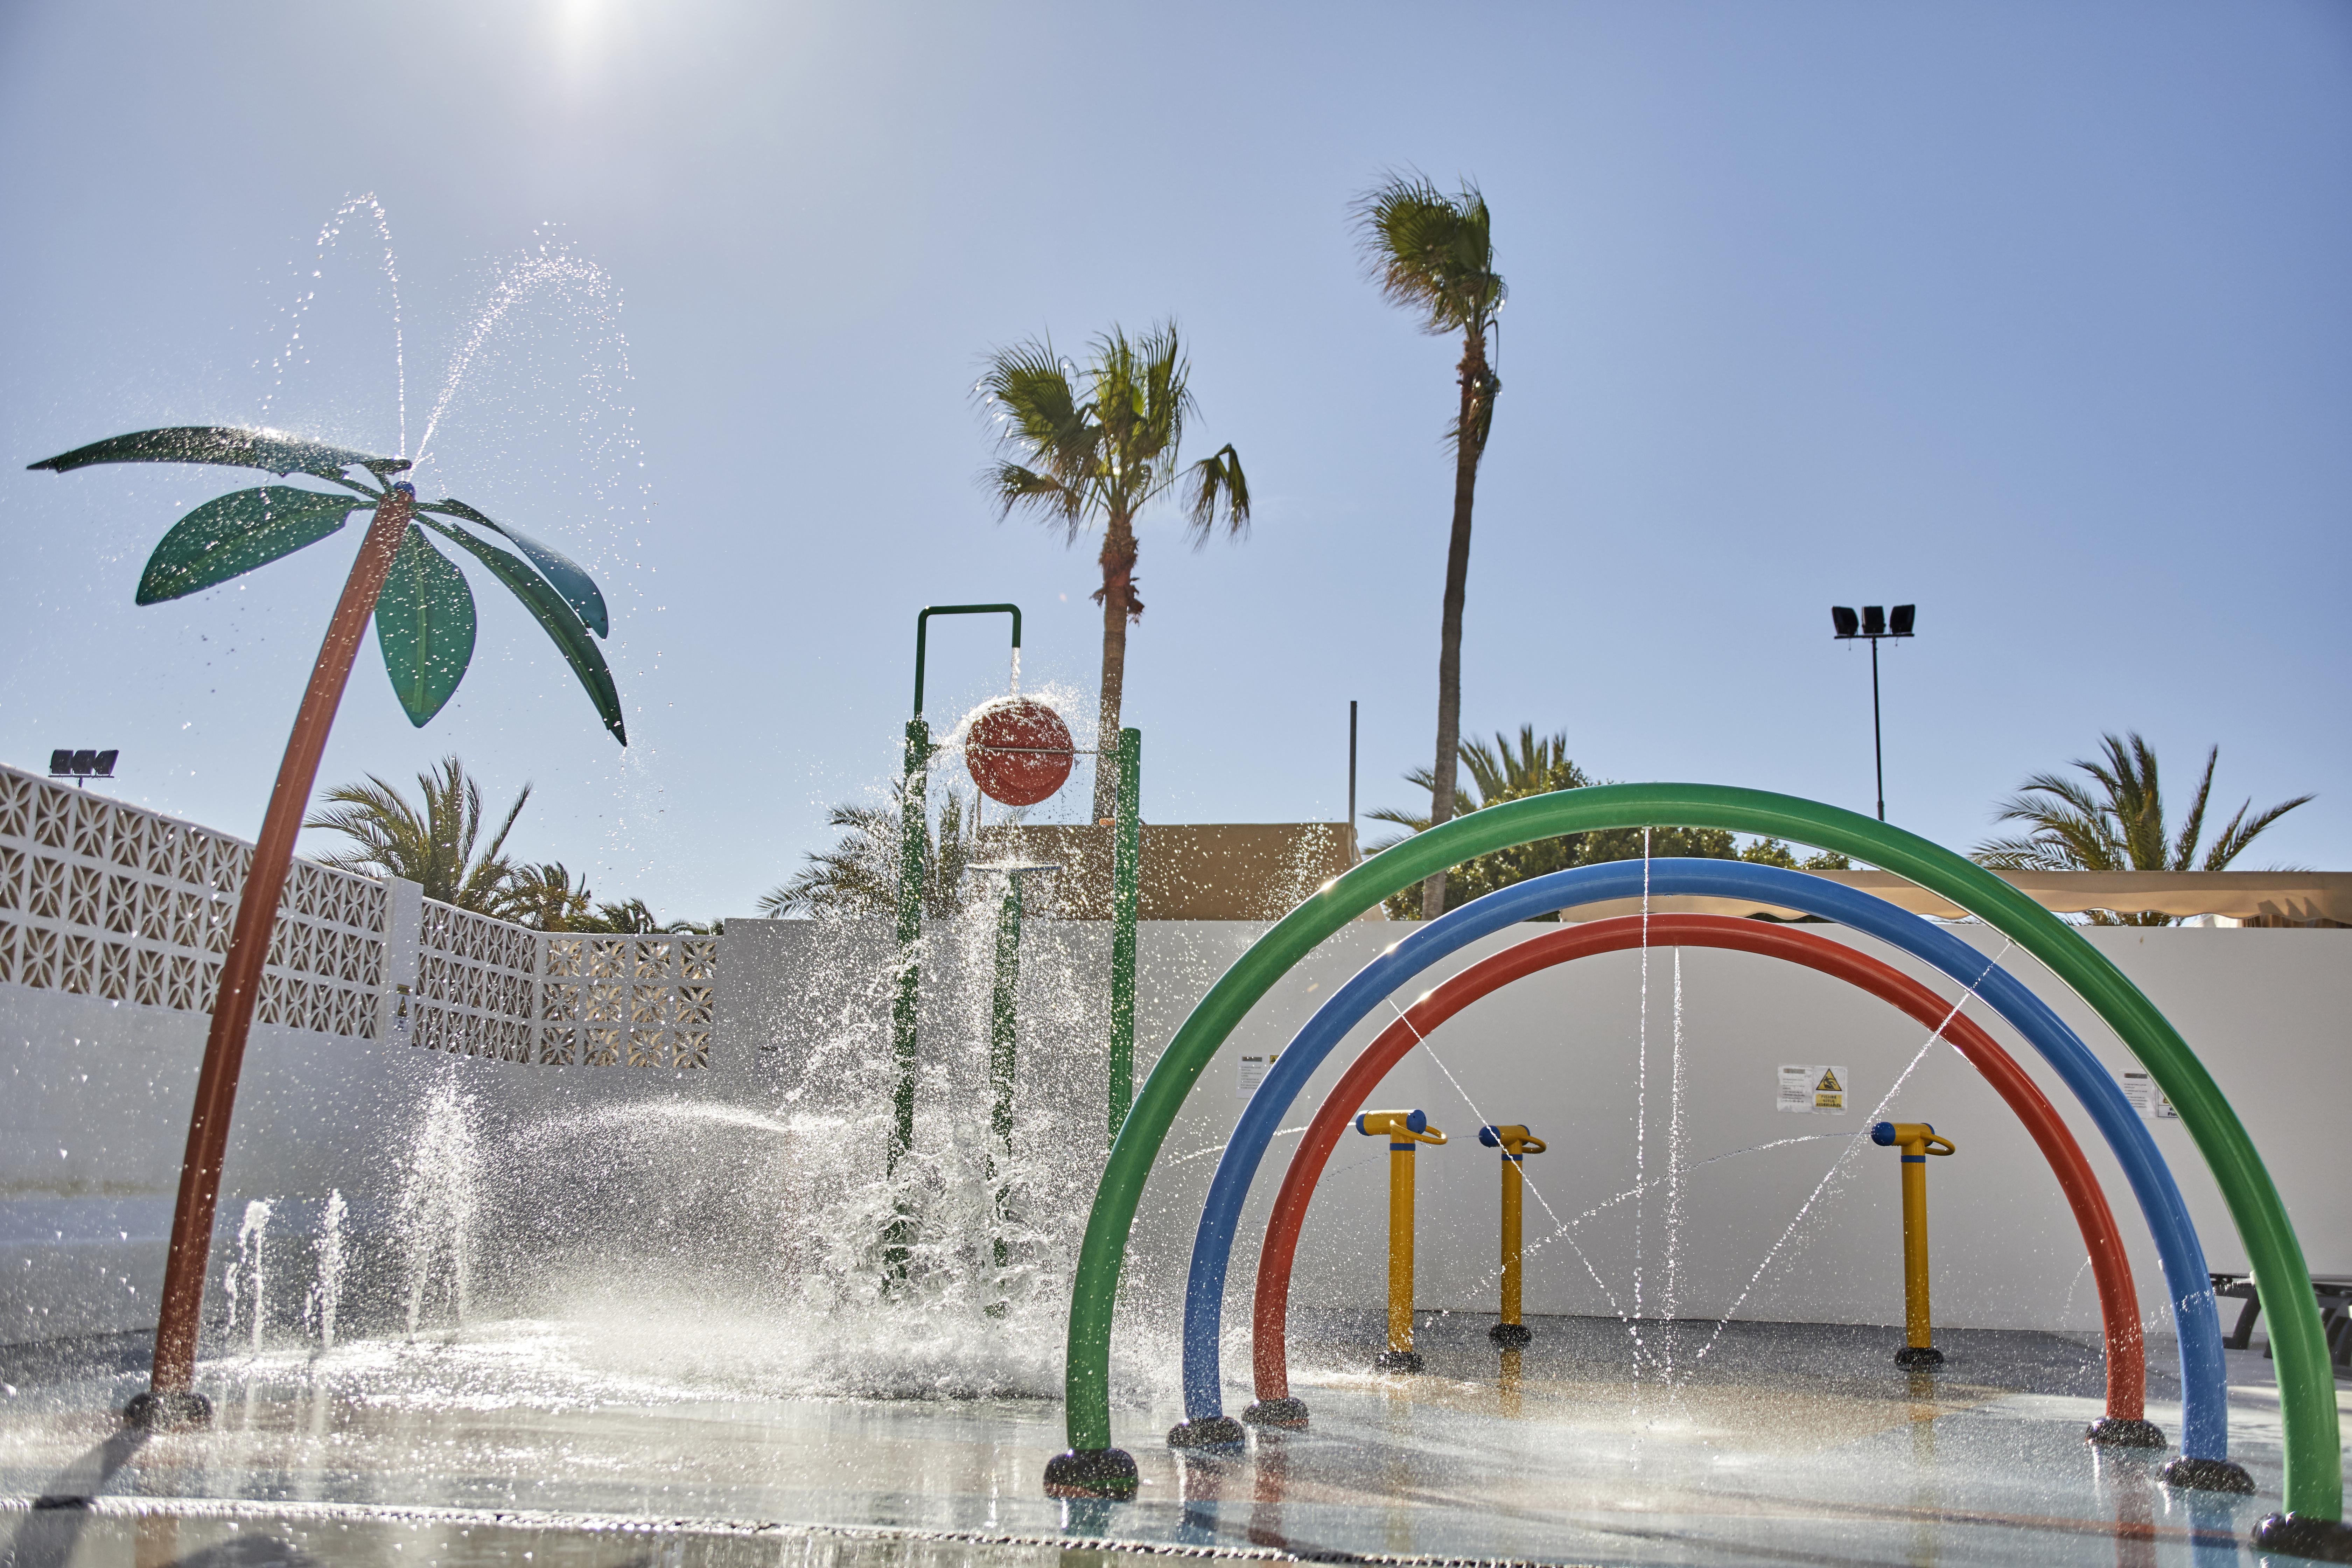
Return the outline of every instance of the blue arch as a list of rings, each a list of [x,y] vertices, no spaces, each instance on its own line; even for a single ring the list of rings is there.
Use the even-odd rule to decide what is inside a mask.
[[[1302,1027],[1250,1100],[1220,1161],[1199,1223],[1186,1289],[1183,1337],[1183,1394],[1189,1420],[1222,1415],[1219,1337],[1224,1285],[1243,1202],[1270,1140],[1317,1066],[1379,1002],[1449,953],[1521,920],[1586,903],[1643,896],[1712,896],[1751,900],[1832,919],[1901,949],[1970,989],[2034,1047],[2081,1100],[2126,1173],[2158,1247],[2178,1331],[2183,1394],[2182,1452],[2190,1458],[2227,1459],[2226,1373],[2216,1304],[2200,1241],[2169,1168],[2116,1081],[2078,1037],[2039,997],[1952,932],[1874,896],[1799,872],[1734,860],[1666,858],[1608,863],[1549,874],[1490,893],[1412,931],[1345,983]]]

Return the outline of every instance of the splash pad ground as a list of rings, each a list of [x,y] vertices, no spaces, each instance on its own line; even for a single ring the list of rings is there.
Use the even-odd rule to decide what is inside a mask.
[[[1055,1401],[773,1399],[719,1361],[622,1354],[616,1343],[664,1331],[509,1320],[431,1337],[208,1360],[199,1380],[219,1412],[213,1432],[133,1439],[108,1414],[142,1382],[142,1335],[0,1352],[0,1520],[11,1564],[429,1563],[1079,1563],[1143,1553],[1337,1561],[1511,1560],[1564,1563],[2221,1563],[2253,1560],[2247,1531],[2280,1494],[2277,1389],[2260,1351],[2231,1352],[2232,1447],[2261,1489],[2251,1499],[2169,1491],[2157,1479],[2164,1456],[2095,1451],[2080,1436],[2101,1405],[2096,1344],[2047,1333],[1950,1331],[1945,1373],[1914,1377],[1889,1363],[1894,1329],[1740,1323],[1672,1389],[1633,1379],[1621,1326],[1592,1320],[1540,1318],[1513,1380],[1475,1316],[1439,1317],[1421,1332],[1429,1368],[1412,1379],[1358,1374],[1380,1327],[1370,1312],[1322,1320],[1298,1370],[1316,1423],[1306,1434],[1255,1433],[1245,1453],[1220,1459],[1138,1445],[1143,1484],[1135,1502],[1052,1501],[1038,1495],[1036,1457],[1054,1444],[1064,1414]],[[1172,1395],[1164,1408],[1119,1412],[1129,1429],[1164,1428],[1182,1415]],[[2149,1413],[2177,1429],[2176,1391],[2158,1375]]]

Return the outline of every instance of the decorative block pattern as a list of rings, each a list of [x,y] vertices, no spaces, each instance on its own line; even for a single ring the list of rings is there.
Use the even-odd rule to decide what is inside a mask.
[[[537,1058],[541,1064],[682,1068],[708,1067],[713,1023],[713,991],[721,938],[679,935],[613,936],[554,933],[543,937],[546,954],[540,998]]]
[[[240,840],[13,769],[0,767],[0,981],[188,1012],[210,1013],[251,847]],[[424,900],[413,993],[402,999],[410,1043],[429,1049],[524,1064],[698,1068],[709,1066],[719,938],[551,934]],[[255,1021],[359,1039],[379,1038],[392,901],[385,883],[297,859],[290,869],[257,1003]]]
[[[232,837],[10,768],[0,767],[0,981],[191,1012],[210,1012],[251,847]],[[356,1038],[375,1038],[384,971],[388,892],[380,882],[297,859],[289,876],[257,1005],[256,1021]]]
[[[415,989],[416,1023],[410,1036],[412,1043],[426,1048],[513,1062],[529,1062],[543,936],[530,929],[428,900],[424,902]]]

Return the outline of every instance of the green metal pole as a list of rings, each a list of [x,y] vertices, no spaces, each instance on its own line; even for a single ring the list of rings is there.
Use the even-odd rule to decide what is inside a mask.
[[[918,1058],[919,992],[919,943],[928,841],[926,782],[931,749],[928,722],[917,716],[906,727],[898,894],[897,912],[898,969],[892,1011],[892,1039],[897,1075],[893,1096],[893,1123],[886,1158],[886,1173],[893,1174],[912,1143]],[[902,1200],[886,1235],[885,1262],[893,1277],[904,1275],[912,1241],[913,1221]]]
[[[992,1094],[989,1173],[996,1232],[992,1246],[993,1263],[1001,1270],[1010,1263],[1010,1247],[1003,1230],[1011,1219],[1011,1145],[1017,1060],[1017,1007],[1021,931],[1023,911],[1020,872],[1008,873],[1008,889],[1001,908],[996,937],[994,979],[992,1004],[990,1068]],[[1003,1316],[1007,1304],[1001,1300],[988,1308],[992,1316]]]
[[[905,733],[899,886],[897,910],[898,972],[892,1011],[892,1042],[897,1075],[893,1096],[893,1124],[886,1156],[886,1174],[894,1176],[900,1161],[911,1150],[919,1051],[919,954],[928,842],[926,776],[933,749],[923,709],[928,621],[933,615],[1008,614],[1012,619],[1011,644],[1016,681],[1023,616],[1017,605],[1001,604],[927,606],[918,614],[912,716]],[[885,1261],[891,1278],[904,1278],[914,1235],[913,1216],[902,1194],[885,1238]]]
[[[1108,1138],[1115,1143],[1133,1100],[1138,909],[1139,887],[1139,731],[1129,727],[1119,731],[1117,752],[1118,781],[1113,868],[1113,934],[1108,1102]]]

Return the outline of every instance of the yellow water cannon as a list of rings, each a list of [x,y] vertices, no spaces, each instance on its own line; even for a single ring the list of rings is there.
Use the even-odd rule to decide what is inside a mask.
[[[1420,1144],[1444,1145],[1447,1136],[1430,1124],[1423,1110],[1364,1111],[1355,1120],[1358,1132],[1367,1136],[1384,1136],[1390,1139],[1390,1237],[1388,1279],[1388,1346],[1375,1363],[1382,1371],[1418,1372],[1423,1361],[1413,1349],[1412,1330],[1414,1217],[1414,1153]]]
[[[1927,1123],[1899,1123],[1882,1121],[1872,1126],[1869,1135],[1875,1145],[1900,1148],[1906,1343],[1895,1358],[1899,1364],[1911,1367],[1941,1366],[1945,1357],[1932,1345],[1927,1240],[1926,1165],[1928,1155],[1949,1156],[1957,1147]]]
[[[1500,1150],[1501,1214],[1500,1247],[1501,1279],[1499,1321],[1487,1332],[1499,1348],[1515,1351],[1530,1342],[1531,1332],[1522,1321],[1523,1237],[1524,1155],[1546,1152],[1547,1143],[1522,1124],[1484,1125],[1478,1134],[1481,1145]]]

